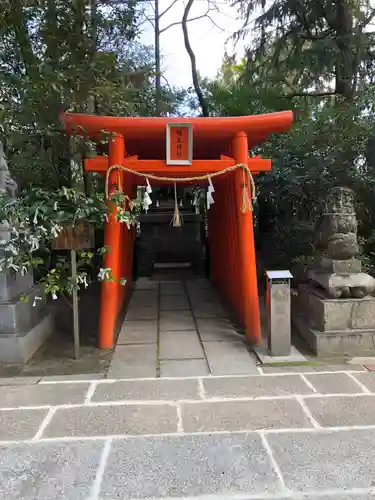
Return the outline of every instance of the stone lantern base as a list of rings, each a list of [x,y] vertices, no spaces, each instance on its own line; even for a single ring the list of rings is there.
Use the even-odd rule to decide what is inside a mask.
[[[53,331],[53,323],[51,314],[48,311],[44,294],[41,288],[34,285],[32,276],[28,274],[24,276],[13,273],[0,274],[0,362],[5,363],[24,363],[41,347]],[[21,299],[22,294],[27,295],[27,301]]]
[[[298,290],[298,296],[293,298],[292,307],[292,321],[297,330],[315,354],[322,357],[345,356],[375,356],[375,298],[371,296],[360,298],[330,298],[326,292],[312,285],[301,285]]]

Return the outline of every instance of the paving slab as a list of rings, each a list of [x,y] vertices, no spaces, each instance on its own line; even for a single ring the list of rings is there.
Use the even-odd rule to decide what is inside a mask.
[[[128,307],[125,318],[125,321],[134,320],[156,320],[158,317],[158,308],[155,306],[132,306]]]
[[[159,283],[160,282],[151,280],[148,278],[142,277],[137,279],[133,286],[134,290],[158,290],[159,288]]]
[[[163,295],[186,295],[185,288],[182,282],[180,281],[164,281],[160,282],[160,294]]]
[[[178,380],[168,380],[154,379],[156,380],[138,381],[121,381],[110,383],[99,383],[91,400],[95,402],[99,401],[138,400],[175,400],[184,399],[191,400],[200,399],[198,393],[198,381],[194,379]]]
[[[187,293],[192,303],[195,303],[207,301],[212,301],[214,300],[219,301],[219,298],[217,294],[210,288],[190,289],[192,288],[187,287]]]
[[[296,375],[290,375],[279,377],[265,377],[261,376],[243,377],[208,378],[203,380],[203,384],[205,391],[206,398],[236,398],[251,397],[274,396],[282,396],[296,394],[301,395],[313,393],[312,389],[304,382],[300,376]]]
[[[70,384],[69,383],[59,385],[57,390],[56,384],[43,384],[20,386],[6,386],[0,387],[0,408],[8,408],[24,406],[58,405],[65,404],[78,404],[83,403],[89,387],[89,383]]]
[[[161,295],[160,300],[160,311],[170,311],[189,310],[190,308],[186,295]]]
[[[90,490],[95,478],[103,447],[103,442],[96,442],[44,443],[28,444],[15,444],[0,447],[0,498],[8,500],[59,500],[63,499],[76,500],[87,500],[90,496]]]
[[[318,495],[306,495],[295,497],[293,497],[299,500],[375,500],[375,493],[374,495],[370,494],[362,494],[364,495],[358,494],[350,494],[344,493],[341,495],[333,495],[329,494],[329,496],[325,495],[324,496]]]
[[[117,342],[118,345],[127,344],[138,344],[157,343],[157,320],[139,320],[137,321],[125,321],[121,329]]]
[[[165,404],[141,405],[133,404],[131,405],[99,406],[86,406],[62,409],[58,409],[52,418],[45,430],[42,437],[62,437],[66,436],[73,437],[99,436],[125,434],[133,435],[144,434],[153,434],[172,433],[177,431],[177,417],[176,408],[170,405]]]
[[[0,386],[22,385],[29,385],[38,383],[41,379],[40,375],[39,377],[12,377],[0,378]]]
[[[257,435],[240,435],[163,437],[117,440],[113,442],[104,475],[100,495],[101,500],[153,498],[200,497],[206,495],[229,499],[231,494],[247,493],[245,494],[272,493],[278,490],[278,480],[270,464],[269,458]]]
[[[354,376],[360,383],[364,384],[367,389],[371,392],[375,393],[375,373],[369,372],[365,372],[367,373],[359,373],[354,375]]]
[[[208,365],[205,359],[179,359],[175,360],[160,360],[160,373],[161,377],[176,377],[201,376],[206,376],[210,374],[209,370]]]
[[[305,401],[312,414],[321,426],[325,427],[375,425],[375,395],[365,395],[363,396],[335,396],[324,398],[306,398]]]
[[[188,290],[200,290],[207,289],[211,290],[211,286],[210,282],[206,279],[194,279],[190,280],[186,280],[186,286]]]
[[[315,433],[288,433],[272,435],[268,435],[267,439],[273,452],[274,457],[281,470],[287,487],[293,490],[307,492],[313,490],[368,488],[372,488],[374,484],[375,456],[375,432],[371,430],[361,431],[329,432]]]
[[[107,373],[105,372],[97,372],[93,373],[83,373],[77,374],[59,375],[43,376],[39,382],[57,382],[80,381],[85,381],[100,380],[105,378]]]
[[[135,290],[132,295],[128,306],[145,306],[143,307],[152,306],[157,306],[158,302],[158,290]]]
[[[204,290],[203,292],[195,290],[191,292],[189,292],[189,298],[192,308],[197,308],[205,306],[207,304],[215,304],[220,305],[220,302],[217,297],[213,293],[208,290]]]
[[[35,436],[48,411],[47,409],[30,409],[26,410],[14,410],[0,411],[0,441],[31,439]]]
[[[195,323],[192,315],[190,311],[160,311],[159,327],[160,331],[170,330],[174,331],[179,330],[195,330]]]
[[[298,372],[302,373],[311,372],[325,372],[348,371],[357,371],[364,372],[366,371],[363,366],[356,365],[342,364],[338,365],[338,364],[329,365],[321,364],[315,364],[311,363],[309,364],[301,364],[285,366],[262,366],[262,369],[265,374],[272,373],[276,374],[279,373]]]
[[[203,349],[198,337],[196,330],[179,330],[175,331],[161,331],[160,334],[159,360],[178,359],[204,359],[204,354]]]
[[[112,360],[110,367],[108,371],[107,378],[139,378],[156,377],[157,358],[157,344],[145,344],[143,345],[117,345]]]
[[[265,429],[276,428],[307,428],[311,427],[311,423],[304,413],[297,401],[289,399],[285,400],[276,400],[235,401],[221,402],[181,403],[182,418],[183,426],[185,432],[219,431],[231,431]]]
[[[332,373],[328,374],[323,374],[305,375],[306,379],[314,386],[318,393],[325,394],[343,394],[358,393],[362,392],[360,386],[345,373]]]
[[[203,342],[211,342],[209,341],[217,342],[222,341],[227,342],[232,340],[237,341],[242,341],[244,337],[239,335],[229,321],[229,320],[222,318],[208,318],[210,319],[197,318],[197,327],[201,338]]]
[[[227,314],[221,305],[215,302],[205,302],[198,305],[192,307],[195,318],[226,318]]]
[[[256,366],[256,362],[247,349],[243,342],[235,341],[230,342],[203,342],[203,346],[205,351],[212,375],[230,375],[253,374],[257,374],[259,373]]]

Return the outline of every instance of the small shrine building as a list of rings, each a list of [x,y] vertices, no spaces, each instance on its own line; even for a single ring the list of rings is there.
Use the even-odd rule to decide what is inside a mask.
[[[293,112],[287,111],[261,115],[234,117],[205,117],[183,118],[151,117],[115,117],[68,113],[63,113],[61,117],[67,133],[85,136],[93,140],[100,140],[105,132],[111,135],[108,156],[91,157],[85,160],[85,171],[106,174],[110,166],[121,165],[128,170],[111,169],[108,176],[109,195],[120,188],[130,197],[134,197],[138,186],[146,183],[146,176],[151,175],[183,180],[187,184],[208,186],[208,176],[214,187],[214,202],[208,210],[208,228],[210,255],[210,279],[229,309],[233,311],[245,330],[248,339],[255,344],[261,344],[261,332],[254,235],[253,215],[250,205],[252,176],[271,170],[271,160],[258,157],[249,157],[249,153],[254,146],[266,140],[270,134],[284,132],[290,129],[293,121]],[[105,257],[104,267],[112,269],[114,281],[103,281],[101,291],[99,338],[99,348],[111,348],[114,343],[114,335],[117,319],[131,286],[132,277],[135,230],[119,223],[110,211],[108,221],[105,225],[105,244],[110,249]],[[123,286],[115,281],[123,277],[127,280],[127,285]],[[244,169],[241,165],[247,165],[248,171]]]

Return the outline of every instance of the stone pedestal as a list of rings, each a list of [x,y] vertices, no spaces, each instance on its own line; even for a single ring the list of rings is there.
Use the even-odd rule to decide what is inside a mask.
[[[41,288],[33,285],[33,277],[29,274],[23,276],[19,273],[14,273],[10,272],[0,275],[0,362],[11,363],[24,363],[39,349],[53,331],[51,315],[47,311],[46,301],[43,292]],[[20,295],[23,294],[27,296],[27,301],[21,300]]]
[[[361,298],[343,298],[337,299],[329,298],[324,291],[309,285],[300,285],[298,297],[294,298],[292,305],[292,318],[294,325],[313,351],[319,356],[327,357],[334,356],[371,356],[375,354],[375,298],[368,296]]]

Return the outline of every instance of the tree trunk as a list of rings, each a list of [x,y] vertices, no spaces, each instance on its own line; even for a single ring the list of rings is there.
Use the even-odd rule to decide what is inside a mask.
[[[160,19],[159,4],[159,0],[155,0],[155,26],[154,30],[155,42],[155,100],[155,112],[156,116],[161,116],[161,65],[160,42]]]
[[[190,11],[193,4],[195,0],[188,0],[185,8],[183,17],[182,22],[182,28],[184,37],[184,41],[185,47],[190,58],[193,84],[196,93],[202,110],[202,114],[205,118],[209,116],[209,109],[200,86],[197,68],[195,55],[191,46],[189,36],[187,24]]]

